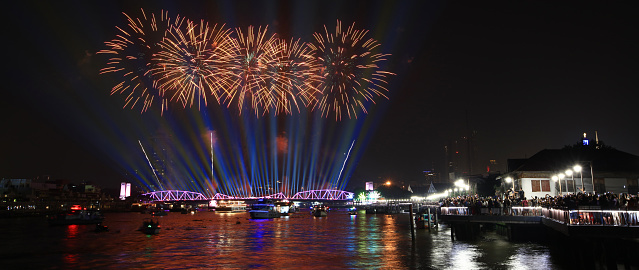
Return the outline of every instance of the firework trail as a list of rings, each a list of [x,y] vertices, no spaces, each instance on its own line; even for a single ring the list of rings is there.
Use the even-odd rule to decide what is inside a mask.
[[[395,74],[380,70],[378,63],[384,61],[387,55],[373,52],[380,44],[373,39],[365,39],[368,30],[357,30],[354,23],[343,32],[341,22],[337,21],[334,33],[330,33],[324,25],[324,34],[314,33],[314,41],[310,43],[276,38],[276,34],[267,35],[268,28],[248,26],[246,33],[241,28],[227,29],[223,25],[210,27],[204,20],[198,23],[178,17],[172,21],[164,10],[158,18],[153,14],[148,15],[142,10],[141,18],[134,18],[124,13],[128,21],[127,28],[116,27],[120,33],[112,40],[105,43],[108,48],[97,52],[111,57],[100,74],[113,73],[120,75],[123,80],[112,87],[111,94],[126,94],[124,107],[134,107],[141,103],[142,112],[148,111],[155,99],[160,99],[163,113],[171,102],[181,103],[183,107],[193,106],[196,101],[201,110],[201,103],[208,106],[207,98],[211,96],[228,107],[236,105],[241,115],[244,105],[249,104],[256,115],[265,114],[272,110],[275,114],[290,113],[295,109],[299,112],[301,107],[309,107],[320,112],[324,118],[334,113],[337,122],[344,116],[355,119],[360,110],[367,114],[367,106],[380,96],[386,98],[386,77]]]
[[[139,102],[142,107],[141,111],[144,112],[150,108],[153,103],[154,98],[160,99],[163,112],[167,107],[167,102],[162,91],[156,87],[156,79],[152,71],[154,67],[153,55],[160,50],[158,46],[165,36],[167,31],[174,25],[179,25],[182,20],[179,16],[174,20],[169,19],[168,12],[162,11],[158,18],[152,12],[148,17],[142,8],[142,17],[134,18],[124,13],[128,21],[127,28],[116,27],[120,33],[112,40],[104,43],[109,48],[98,51],[97,53],[111,55],[105,67],[101,69],[100,74],[114,73],[121,77],[122,81],[116,84],[111,90],[111,94],[119,93],[126,95],[124,108],[129,107],[134,108]]]
[[[267,71],[268,79],[267,86],[271,97],[269,107],[273,107],[276,114],[283,113],[292,113],[293,105],[299,113],[299,109],[298,98],[304,107],[313,102],[319,91],[314,86],[319,83],[321,77],[318,74],[319,65],[313,56],[309,52],[309,50],[305,43],[300,43],[299,38],[296,42],[292,39],[289,41],[278,39],[274,41],[276,54],[271,63],[269,63]]]
[[[336,120],[341,120],[342,114],[346,114],[349,118],[353,117],[357,118],[358,106],[365,113],[367,113],[365,105],[369,101],[374,103],[373,96],[380,96],[388,98],[383,92],[389,91],[384,87],[386,76],[395,74],[384,71],[379,71],[377,63],[385,60],[386,54],[375,53],[371,51],[380,45],[373,39],[363,40],[368,30],[356,30],[354,23],[343,32],[341,22],[337,21],[335,33],[329,33],[325,25],[325,36],[314,32],[315,41],[308,44],[321,66],[320,70],[323,79],[317,87],[322,93],[312,108],[320,110],[323,116],[328,117],[329,113],[334,113]]]
[[[201,99],[207,105],[207,95],[212,95],[219,103],[220,97],[219,92],[227,86],[228,80],[227,64],[231,55],[231,48],[230,29],[225,29],[223,25],[218,28],[216,24],[211,28],[203,20],[199,25],[188,20],[185,25],[176,25],[171,28],[166,37],[159,45],[163,50],[156,54],[153,60],[157,63],[153,72],[159,77],[158,86],[163,92],[171,93],[171,101],[179,101],[184,106],[192,106],[197,99],[199,108]]]
[[[273,62],[278,50],[281,47],[275,46],[275,35],[266,38],[268,26],[263,29],[259,27],[256,32],[253,26],[249,26],[245,36],[240,28],[236,28],[237,39],[233,39],[234,49],[234,56],[229,63],[231,66],[229,71],[232,75],[230,86],[225,93],[225,103],[229,106],[236,102],[241,114],[246,99],[250,99],[252,108],[258,116],[261,107],[264,113],[269,112],[269,106],[274,103],[274,97],[273,93],[269,91],[266,83],[268,79],[267,69],[269,64]]]

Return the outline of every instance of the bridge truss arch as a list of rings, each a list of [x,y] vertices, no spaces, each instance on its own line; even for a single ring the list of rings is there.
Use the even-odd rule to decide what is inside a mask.
[[[210,199],[200,193],[187,191],[173,190],[167,190],[165,191],[157,191],[144,194],[151,197],[150,198],[155,201],[197,201],[208,200]]]
[[[324,189],[322,190],[312,190],[299,192],[292,196],[291,199],[312,200],[353,200],[354,193],[341,190],[334,190]]]

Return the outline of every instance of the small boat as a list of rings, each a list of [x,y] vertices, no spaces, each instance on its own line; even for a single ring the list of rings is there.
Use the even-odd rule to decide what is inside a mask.
[[[328,212],[329,208],[328,206],[320,205],[315,205],[312,210],[311,212],[313,216],[318,217],[326,217]]]
[[[101,232],[105,232],[109,231],[109,230],[108,226],[102,225],[101,223],[97,223],[99,224],[96,224],[95,232],[97,233]]]
[[[96,211],[84,210],[71,210],[71,211],[58,214],[49,218],[47,222],[51,225],[79,225],[96,224],[101,223],[104,219],[100,212]]]
[[[278,218],[280,217],[280,213],[276,210],[276,208],[274,204],[266,204],[262,203],[260,204],[255,204],[252,206],[252,210],[249,211],[250,217],[253,219],[267,219]]]
[[[356,207],[352,207],[351,209],[350,207],[348,211],[350,215],[357,215],[357,213],[358,211]]]
[[[169,214],[165,211],[159,210],[155,210],[157,211],[152,211],[151,214],[153,216],[165,216]]]
[[[159,233],[161,228],[160,229],[159,221],[153,221],[153,220],[149,218],[145,218],[142,225],[138,230],[148,235],[158,234]]]
[[[423,213],[421,214],[417,214],[417,216],[415,218],[416,228],[419,229],[425,229],[429,228],[429,224],[432,227],[435,223],[432,215],[431,215]]]

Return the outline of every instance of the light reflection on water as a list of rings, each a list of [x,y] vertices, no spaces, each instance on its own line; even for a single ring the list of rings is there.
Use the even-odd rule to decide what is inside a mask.
[[[174,213],[158,218],[162,227],[160,234],[151,236],[135,231],[147,215],[138,213],[107,213],[104,224],[110,227],[110,232],[95,233],[91,225],[49,227],[43,218],[0,219],[2,243],[0,247],[0,257],[3,269],[22,269],[27,268],[50,269],[170,269],[216,268],[233,269],[259,268],[270,269],[520,269],[556,269],[549,247],[532,243],[511,243],[493,233],[489,233],[479,242],[450,241],[450,231],[445,225],[434,231],[418,230],[412,240],[407,214],[389,215],[367,215],[362,213],[354,217],[343,211],[331,211],[327,217],[315,218],[306,213],[298,213],[288,217],[269,220],[250,220],[248,213],[218,214],[211,212],[201,212],[193,215]]]

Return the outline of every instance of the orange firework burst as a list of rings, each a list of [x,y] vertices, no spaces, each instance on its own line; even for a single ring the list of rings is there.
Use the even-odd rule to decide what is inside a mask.
[[[380,96],[388,98],[383,92],[389,91],[384,87],[386,83],[386,76],[395,74],[384,71],[379,71],[377,63],[385,60],[385,54],[373,53],[372,50],[379,46],[378,42],[373,39],[363,40],[368,30],[355,30],[354,22],[345,32],[342,31],[341,22],[337,21],[335,33],[329,33],[325,26],[325,37],[318,33],[314,34],[315,42],[308,44],[321,66],[320,71],[323,78],[317,87],[322,93],[312,108],[320,110],[323,116],[328,116],[330,112],[335,113],[336,120],[340,120],[344,110],[350,119],[351,115],[356,118],[358,107],[367,114],[365,103],[374,101],[374,96]]]
[[[272,63],[280,47],[276,46],[274,35],[266,39],[266,35],[268,26],[263,29],[259,28],[255,32],[253,26],[249,26],[245,36],[239,27],[235,30],[239,38],[233,39],[234,49],[234,56],[229,63],[231,65],[229,70],[232,75],[230,86],[224,94],[226,95],[225,101],[228,107],[236,101],[241,114],[245,99],[250,99],[252,107],[257,115],[261,106],[265,113],[268,112],[270,104],[274,103],[273,99],[274,97],[267,87],[268,75],[267,71],[269,63]]]
[[[293,104],[299,113],[298,97],[305,107],[314,100],[317,92],[315,86],[319,81],[317,60],[309,53],[308,47],[303,43],[298,40],[289,42],[279,39],[274,41],[276,54],[269,66],[267,72],[269,81],[267,85],[272,97],[269,101],[273,102],[267,107],[275,107],[275,114],[282,113],[291,113]]]
[[[227,86],[227,64],[231,55],[231,48],[230,29],[224,29],[224,24],[218,28],[216,24],[211,28],[203,21],[199,25],[187,20],[185,27],[179,25],[172,27],[164,40],[160,45],[163,50],[155,55],[154,61],[158,63],[153,71],[159,78],[159,88],[166,92],[172,92],[171,100],[178,100],[184,105],[192,106],[195,100],[203,100],[206,107],[206,94],[212,94],[218,102],[220,98],[219,92]]]
[[[127,95],[124,107],[129,106],[133,109],[140,100],[143,112],[149,109],[153,102],[154,98],[160,98],[162,105],[162,110],[166,110],[167,102],[162,91],[156,87],[156,78],[152,72],[154,64],[152,60],[154,54],[159,51],[158,45],[163,39],[167,31],[172,26],[172,21],[168,16],[168,12],[162,11],[158,19],[152,12],[149,17],[143,9],[141,18],[134,18],[124,13],[128,21],[128,28],[115,27],[121,32],[112,40],[105,43],[108,49],[101,50],[97,53],[111,55],[105,68],[101,69],[100,74],[112,73],[119,74],[123,80],[112,88],[111,94],[119,93]],[[181,20],[178,15],[173,24],[180,24]]]

